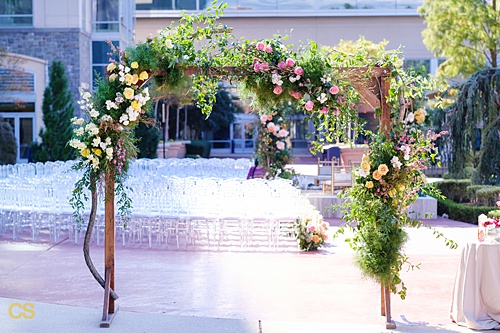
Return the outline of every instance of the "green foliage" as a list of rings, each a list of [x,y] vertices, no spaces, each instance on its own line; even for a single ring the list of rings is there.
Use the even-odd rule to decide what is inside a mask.
[[[211,144],[209,141],[201,140],[192,140],[190,144],[186,144],[186,157],[195,158],[209,158],[211,149]]]
[[[45,89],[42,107],[44,127],[40,132],[41,143],[35,143],[32,145],[34,161],[41,162],[62,160],[61,161],[71,160],[74,156],[73,149],[66,144],[72,138],[72,132],[71,119],[74,114],[72,95],[68,88],[68,81],[65,72],[64,65],[59,61],[54,61],[51,66],[49,73],[49,86]]]
[[[442,194],[449,199],[455,202],[463,202],[466,198],[468,201],[467,194],[467,189],[471,184],[471,180],[467,179],[448,179],[434,183],[434,186],[439,189]]]
[[[490,186],[477,190],[476,193],[477,201],[481,203],[485,206],[494,206],[496,202],[500,200],[500,187],[498,186]]]
[[[500,69],[481,70],[471,76],[462,86],[455,103],[446,110],[451,115],[450,124],[450,133],[451,141],[449,155],[449,168],[451,173],[458,174],[462,171],[475,148],[471,145],[479,139],[481,140],[481,147],[477,158],[474,162],[477,166],[477,176],[473,178],[476,183],[493,185],[500,184],[500,154],[491,154],[492,151],[500,151],[500,139],[497,133],[500,129],[500,97],[498,93],[500,85]],[[477,129],[482,127],[481,132]]]
[[[157,149],[160,138],[160,132],[158,127],[154,126],[149,126],[144,123],[140,123],[135,129],[135,136],[137,139],[136,145],[138,150],[137,154],[137,158],[157,158]]]
[[[488,212],[487,215],[490,218],[495,218],[500,219],[500,209],[496,209],[498,210],[493,210]]]
[[[477,202],[477,194],[476,196],[477,191],[486,187],[486,185],[469,185],[471,186],[467,186],[466,193],[466,195],[467,201],[472,202]]]
[[[438,215],[447,214],[450,219],[474,224],[478,223],[477,219],[480,214],[486,214],[490,211],[495,209],[495,207],[489,206],[476,206],[459,203],[457,203],[449,199],[438,198]]]
[[[14,130],[8,121],[4,121],[2,117],[0,117],[0,165],[11,164],[15,164],[17,156],[17,145]]]
[[[438,57],[447,58],[438,68],[438,76],[445,78],[454,78],[461,74],[466,77],[479,70],[491,67],[498,67],[497,58],[500,52],[500,44],[498,40],[500,33],[500,2],[496,0],[492,1],[474,0],[442,0],[438,1],[426,0],[419,9],[420,14],[424,17],[427,28],[423,31],[424,43],[430,51]]]

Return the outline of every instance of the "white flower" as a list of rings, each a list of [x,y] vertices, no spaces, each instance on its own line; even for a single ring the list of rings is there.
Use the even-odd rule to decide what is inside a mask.
[[[111,138],[109,137],[108,136],[105,140],[106,145],[110,145],[111,143]]]
[[[107,111],[108,110],[112,109],[110,108],[117,109],[118,109],[118,106],[112,101],[108,100],[105,102],[106,104]]]
[[[414,114],[415,113],[411,112],[407,115],[407,117],[405,121],[405,123],[410,123],[414,121]]]
[[[68,143],[70,146],[76,149],[80,149],[80,150],[85,148],[85,144],[79,140],[77,139],[71,139]]]
[[[106,142],[102,142],[102,140],[99,144],[99,147],[103,150],[107,149],[107,144]]]
[[[129,125],[129,120],[128,120],[129,118],[127,114],[122,114],[119,120],[119,122],[125,125],[125,126]]]
[[[399,160],[400,159],[396,156],[395,156],[391,159],[391,163],[394,168],[399,170],[401,168],[402,164]]]
[[[321,93],[321,94],[317,99],[321,104],[325,103],[325,102],[327,99],[327,95],[325,93]]]
[[[110,160],[113,158],[113,148],[111,147],[109,147],[105,149],[107,159]]]
[[[129,120],[132,122],[136,121],[138,116],[139,116],[139,112],[135,111],[132,106],[129,106],[126,111],[127,111]]]
[[[102,121],[107,122],[112,120],[112,117],[108,115],[104,115],[99,119]]]
[[[276,145],[277,149],[282,150],[284,150],[285,146],[284,142],[280,141],[279,141],[275,143],[277,144]]]
[[[73,131],[76,136],[82,136],[84,133],[84,129],[80,127],[81,128],[74,129],[74,131]]]
[[[126,73],[129,73],[130,71],[130,69],[127,65],[124,69],[125,74]]]
[[[362,177],[366,177],[371,173],[368,171],[363,170],[365,169],[360,168],[357,173],[359,177],[360,176]]]
[[[71,119],[72,123],[75,125],[82,125],[84,123],[84,119],[82,118],[77,118],[75,117]]]
[[[409,156],[411,149],[409,146],[405,145],[404,145],[399,149],[404,152],[404,158],[405,160],[409,160],[410,158],[410,154]]]
[[[93,109],[89,112],[89,114],[91,118],[95,118],[99,116],[99,112]]]
[[[261,115],[260,118],[261,123],[264,124],[267,122],[268,118],[268,116],[266,115]]]
[[[92,136],[94,136],[98,134],[99,133],[99,129],[94,123],[90,123],[85,126],[85,131],[86,131]]]
[[[89,100],[91,97],[91,96],[90,92],[85,92],[82,94],[82,98],[85,100]]]
[[[281,86],[283,83],[282,79],[281,81],[281,76],[279,74],[275,73],[273,74],[272,75],[272,83],[276,85]]]
[[[165,44],[168,49],[172,49],[173,47],[173,45],[172,40],[168,39],[166,39],[165,42]]]
[[[331,77],[323,77],[320,79],[322,83],[326,83],[331,81]]]
[[[93,139],[92,146],[97,147],[99,146],[101,142],[101,138],[99,137],[97,137]]]

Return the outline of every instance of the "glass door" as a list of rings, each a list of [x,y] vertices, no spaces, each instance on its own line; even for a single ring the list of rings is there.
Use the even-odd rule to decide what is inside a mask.
[[[17,145],[17,163],[24,162],[28,162],[31,153],[30,148],[31,143],[34,141],[34,115],[30,115],[24,114],[20,115],[12,114],[4,114],[3,116],[5,121],[9,122],[12,127],[13,127]]]

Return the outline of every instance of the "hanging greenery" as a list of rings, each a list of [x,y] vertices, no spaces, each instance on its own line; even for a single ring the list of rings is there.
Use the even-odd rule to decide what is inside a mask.
[[[450,135],[452,142],[448,157],[450,161],[450,172],[459,175],[466,165],[468,156],[474,153],[475,144],[479,139],[481,146],[474,162],[477,174],[473,177],[473,181],[478,184],[496,185],[500,184],[500,154],[492,154],[494,147],[498,147],[500,138],[500,98],[499,94],[500,88],[500,69],[489,69],[476,72],[462,85],[455,101],[446,111],[449,115]]]

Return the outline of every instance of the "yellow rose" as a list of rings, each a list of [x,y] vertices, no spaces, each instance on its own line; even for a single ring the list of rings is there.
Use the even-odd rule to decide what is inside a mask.
[[[125,87],[123,94],[126,99],[132,99],[134,96],[134,90],[131,88],[127,87],[126,89]]]
[[[139,111],[140,110],[140,106],[139,102],[134,100],[134,101],[131,102],[131,106],[135,111]]]
[[[392,189],[389,189],[388,193],[391,198],[393,198],[397,193],[395,188],[390,188]]]
[[[136,63],[135,61],[131,63],[130,67],[133,69],[137,69],[139,67],[137,61]]]
[[[109,77],[109,81],[113,82],[111,81],[113,81],[117,78],[117,74],[115,73],[111,74]]]
[[[396,187],[398,191],[403,192],[405,190],[405,186],[402,184],[397,184]]]
[[[374,185],[372,181],[369,181],[365,183],[365,187],[369,189],[371,189],[375,186]]]
[[[369,172],[370,170],[370,163],[365,161],[362,161],[361,166],[361,167],[364,171]]]
[[[133,74],[132,77],[131,83],[134,84],[134,85],[138,82],[139,78],[137,74]]]
[[[102,152],[102,150],[98,148],[94,148],[93,147],[92,152],[99,157],[101,156]]]
[[[90,150],[87,148],[86,148],[81,151],[81,155],[84,157],[88,156],[90,154]]]
[[[387,174],[389,170],[386,164],[380,164],[378,168],[378,172],[383,176]]]
[[[149,79],[147,78],[149,77],[147,72],[146,71],[142,71],[139,75],[139,79],[144,81],[145,80]]]
[[[369,157],[367,155],[363,154],[362,158],[362,162],[364,162],[369,163],[370,161]]]
[[[132,83],[133,78],[131,74],[127,73],[125,76],[125,82],[127,85],[131,85]]]
[[[378,170],[375,170],[373,173],[373,178],[376,180],[380,180],[382,176]]]
[[[108,63],[107,70],[109,72],[113,71],[116,67],[116,64],[114,63],[110,63],[109,65]]]

